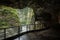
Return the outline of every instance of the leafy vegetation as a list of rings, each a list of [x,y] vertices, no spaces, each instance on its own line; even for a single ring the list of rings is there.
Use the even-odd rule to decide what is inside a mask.
[[[19,17],[21,25],[22,24],[26,24],[24,25],[28,24],[31,24],[31,20],[33,23],[34,19],[33,21],[32,16],[34,16],[34,14],[33,9],[32,9],[28,7],[27,7],[23,9],[22,8],[19,12],[18,10],[19,14]]]
[[[6,28],[12,26],[19,26],[20,24],[18,16],[18,12],[16,11],[17,10],[10,7],[2,6],[0,8],[0,28]]]
[[[27,7],[23,9],[20,10],[19,8],[20,11],[17,10],[19,9],[10,8],[12,7],[1,6],[0,9],[0,28],[4,28],[12,26],[19,26],[21,24],[26,24],[24,25],[29,24],[31,24],[31,20],[33,23],[32,17],[34,14],[33,9]]]

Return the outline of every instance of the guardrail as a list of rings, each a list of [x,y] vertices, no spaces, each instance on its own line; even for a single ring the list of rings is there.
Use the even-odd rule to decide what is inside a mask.
[[[3,38],[3,39],[7,38],[7,29],[14,28],[16,27],[8,27],[10,28],[0,28],[0,30],[3,30],[3,34],[1,33],[0,35],[4,37]],[[20,32],[20,27],[17,27],[18,29],[17,34],[21,33]],[[1,37],[0,40],[2,40]],[[2,34],[3,35],[1,35],[1,34]]]
[[[15,35],[25,32],[25,31],[30,31],[30,30],[38,30],[39,29],[45,28],[41,24],[29,24],[29,25],[20,25],[19,27],[16,27],[16,28],[15,27],[9,27],[9,28],[0,28],[0,30],[4,30],[3,34],[4,33],[4,38],[3,39],[6,39],[7,38],[7,29],[9,29],[9,28],[15,28],[14,30],[17,30],[16,34]],[[24,28],[26,28],[25,30]],[[10,30],[13,31],[13,30]],[[38,26],[38,25],[40,25]],[[40,26],[40,27],[39,27]],[[14,31],[15,32],[15,31]],[[14,36],[14,35],[13,36]]]

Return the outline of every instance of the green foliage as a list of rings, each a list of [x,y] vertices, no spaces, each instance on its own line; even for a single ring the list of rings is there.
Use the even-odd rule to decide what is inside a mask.
[[[17,11],[21,13],[19,13],[20,23],[22,24],[26,24],[24,25],[28,24],[31,24],[31,20],[33,22],[35,20],[32,20],[32,16],[34,15],[33,9],[32,9],[28,7],[27,7],[23,9],[22,9],[19,11]]]
[[[3,28],[13,26],[19,26],[21,24],[31,24],[31,20],[33,23],[32,18],[33,14],[34,16],[33,9],[27,7],[23,9],[20,10],[19,8],[20,11],[17,11],[18,10],[10,7],[2,6],[0,8],[0,28]],[[19,14],[17,13],[19,12]]]
[[[20,24],[17,11],[15,11],[17,10],[10,7],[2,6],[0,8],[0,28],[6,28],[12,26],[19,26]],[[1,10],[2,10],[2,11],[1,12]]]

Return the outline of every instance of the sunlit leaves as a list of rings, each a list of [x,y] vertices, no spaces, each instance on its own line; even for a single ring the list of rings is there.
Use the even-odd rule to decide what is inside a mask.
[[[14,26],[19,26],[20,24],[17,11],[15,11],[17,10],[10,7],[2,6],[0,8],[0,28],[4,28]]]
[[[23,9],[22,8],[19,12],[18,10],[19,14],[20,22],[22,24],[31,24],[32,19],[31,21],[33,15],[34,15],[33,9],[28,7],[27,7]]]

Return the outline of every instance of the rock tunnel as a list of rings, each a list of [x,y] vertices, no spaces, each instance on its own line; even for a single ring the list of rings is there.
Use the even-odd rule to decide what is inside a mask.
[[[45,39],[45,40],[57,40],[60,39],[60,36],[56,35],[54,33],[56,33],[56,32],[53,33],[52,31],[47,31],[47,30],[49,30],[49,28],[46,28],[44,27],[44,24],[41,23],[41,21],[40,21],[40,14],[44,12],[48,13],[52,15],[52,24],[54,24],[54,23],[60,23],[60,1],[59,0],[0,0],[0,18],[1,20],[0,20],[0,26],[1,26],[0,29],[1,32],[0,33],[1,33],[1,36],[0,36],[1,38],[0,38],[2,40],[3,39],[3,40],[40,40],[40,39],[42,40],[40,37],[42,36],[43,40]],[[47,32],[44,32],[44,30],[47,31]],[[40,33],[40,31],[43,31]],[[45,35],[42,35],[42,34],[45,34]],[[53,36],[50,36],[50,35],[53,35]],[[47,32],[49,32],[48,34]],[[59,26],[59,25],[56,25]],[[46,36],[46,39],[45,36]],[[10,15],[12,15],[10,16]],[[6,21],[6,20],[8,20]],[[59,34],[57,33],[57,34]],[[9,14],[8,13],[9,13]],[[7,19],[6,19],[7,18]],[[47,23],[48,24],[48,23]],[[17,26],[17,27],[16,27]],[[50,33],[51,32],[51,33]],[[49,33],[50,33],[50,34]],[[52,33],[52,34],[51,33]],[[49,36],[48,35],[49,35]],[[48,38],[49,37],[49,38]],[[56,39],[55,39],[56,38]]]

